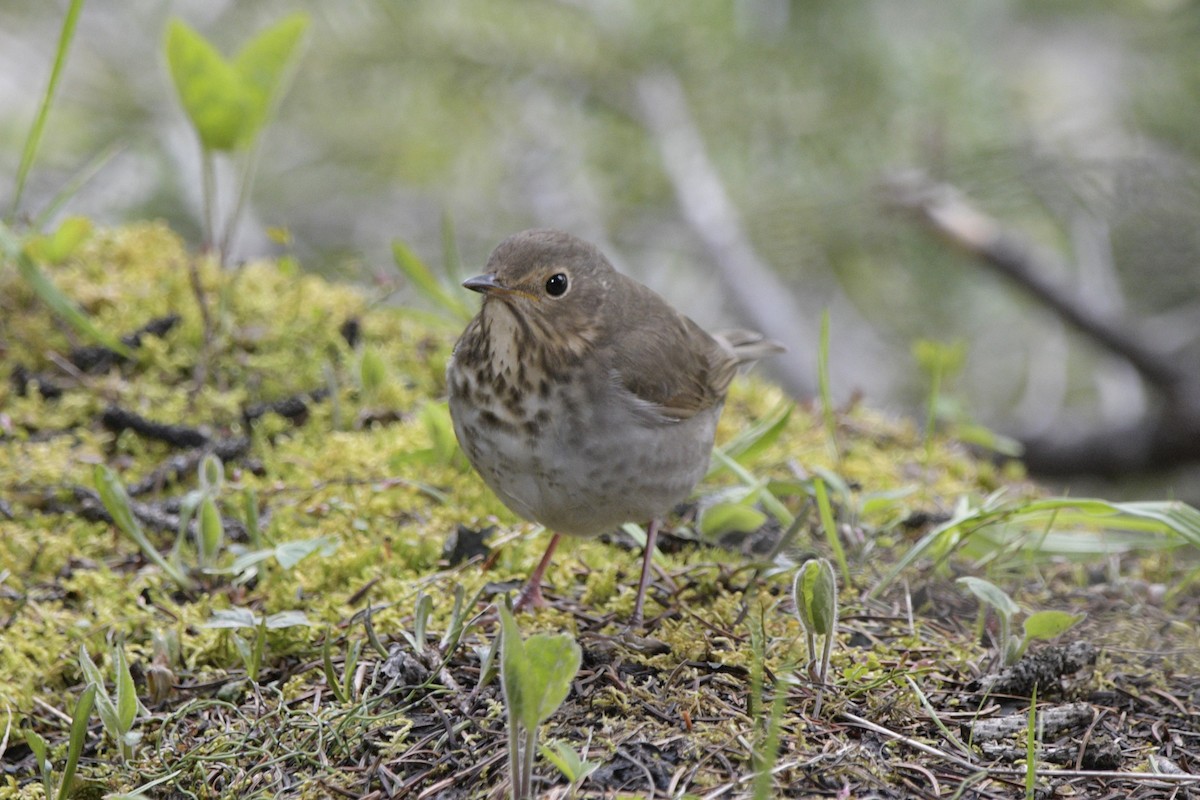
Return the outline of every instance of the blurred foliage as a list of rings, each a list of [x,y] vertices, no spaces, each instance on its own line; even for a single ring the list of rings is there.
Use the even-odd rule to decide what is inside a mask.
[[[1089,347],[1080,348],[1052,317],[883,207],[877,187],[891,169],[916,167],[964,189],[988,212],[1063,258],[1062,277],[1111,307],[1172,329],[1170,312],[1200,291],[1200,124],[1200,63],[1193,56],[1200,4],[1183,0],[868,2],[749,0],[640,3],[629,0],[352,0],[334,5],[298,0],[244,4],[186,0],[169,8],[224,49],[289,12],[308,11],[313,40],[266,144],[241,252],[270,252],[269,226],[287,226],[304,263],[360,274],[385,272],[390,241],[399,236],[423,259],[442,253],[441,215],[455,219],[465,264],[477,264],[504,234],[533,225],[561,226],[610,246],[618,262],[709,324],[725,312],[707,277],[708,256],[681,218],[654,143],[638,119],[633,87],[639,76],[664,68],[680,76],[712,159],[755,247],[800,292],[833,306],[833,379],[838,397],[858,389],[917,408],[926,388],[908,353],[913,339],[963,337],[971,342],[962,382],[978,419],[1010,428],[1045,426],[1067,411],[1085,422],[1113,413],[1104,382],[1135,391]],[[69,209],[109,220],[165,216],[175,229],[198,235],[199,175],[160,55],[138,42],[159,42],[169,9],[158,2],[89,6],[46,141],[46,167],[32,175],[31,193],[46,196],[92,154],[116,140],[130,147]],[[62,10],[59,5],[17,0],[0,9],[6,68],[20,67],[22,85],[37,86]],[[0,172],[15,163],[20,121],[0,121]],[[0,100],[29,115],[34,102],[13,84],[0,83]],[[1039,374],[1066,374],[1065,385],[1047,399]],[[1183,356],[1196,350],[1175,328]],[[1046,345],[1066,338],[1061,359]]]

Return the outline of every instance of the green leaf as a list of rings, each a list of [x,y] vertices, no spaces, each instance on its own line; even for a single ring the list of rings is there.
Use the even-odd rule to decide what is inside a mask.
[[[534,728],[551,715],[564,701],[581,664],[582,653],[579,644],[569,634],[537,634],[525,642],[527,665],[528,696],[536,700],[526,711],[526,723],[528,728]]]
[[[98,690],[93,683],[87,686],[76,703],[72,717],[67,756],[65,762],[56,800],[66,800],[71,795],[75,773],[85,744],[90,717]]]
[[[225,60],[207,40],[184,22],[174,18],[168,25],[165,47],[169,69],[184,110],[206,150],[231,151],[244,141],[246,131],[252,127],[255,120],[255,94],[245,83],[239,70]]]
[[[1085,614],[1071,614],[1063,611],[1053,610],[1045,610],[1031,614],[1024,622],[1024,634],[1026,642],[1033,640],[1047,640],[1055,638],[1076,625],[1084,618]]]
[[[26,250],[34,260],[56,265],[65,262],[91,235],[94,225],[87,217],[73,216],[64,220],[52,234],[30,237],[26,243]]]
[[[41,269],[35,260],[23,247],[15,235],[4,225],[0,224],[0,260],[15,262],[22,278],[49,309],[82,335],[125,357],[132,357],[130,349],[115,337],[97,328],[75,303],[60,290]]]
[[[219,629],[256,628],[262,620],[248,609],[239,607],[234,608],[213,610],[212,617],[202,626],[206,628]]]
[[[835,575],[832,565],[826,559],[808,559],[799,569],[793,584],[793,596],[797,614],[801,622],[810,633],[827,636],[833,633],[837,610],[837,591]]]
[[[743,464],[748,463],[777,440],[785,430],[795,405],[792,401],[782,401],[765,416],[750,427],[743,430],[721,448],[722,454]],[[710,468],[705,479],[710,478],[727,468],[719,459]]]
[[[199,520],[200,543],[201,559],[204,564],[213,564],[220,552],[224,537],[224,526],[215,501],[211,496],[205,496],[201,502]]]
[[[114,703],[107,693],[103,676],[84,645],[81,645],[79,661],[81,669],[84,674],[86,682],[96,690],[95,701],[100,718],[106,731],[115,741],[119,741],[121,730],[118,711]]]
[[[122,733],[128,732],[132,727],[139,710],[139,703],[134,682],[128,664],[126,655],[123,646],[118,645],[114,647],[114,660],[117,722]]]
[[[263,127],[286,87],[286,77],[297,55],[297,49],[309,26],[309,16],[302,11],[288,16],[262,31],[243,47],[235,59],[233,65],[249,98],[246,117],[241,128],[241,144],[248,144]]]
[[[16,175],[14,196],[9,219],[15,218],[28,175],[37,154],[54,95],[59,84],[81,12],[83,8],[83,0],[71,0],[64,19],[56,49],[55,58],[49,80],[30,131],[26,137]]]
[[[52,763],[48,760],[48,745],[44,738],[31,728],[24,730],[25,742],[34,755],[42,780],[44,796],[48,798],[55,795],[55,782]],[[94,688],[90,686],[85,690],[85,694],[90,691],[94,698]]]
[[[277,562],[285,569],[291,569],[304,559],[317,552],[324,556],[332,555],[339,545],[339,541],[334,536],[323,536],[312,539],[284,542],[273,549]]]
[[[845,584],[849,586],[851,582],[851,575],[849,565],[833,515],[832,506],[828,494],[826,481],[820,476],[813,479],[813,492],[826,541],[833,553],[838,563]]]
[[[188,588],[192,585],[190,579],[161,555],[145,535],[133,514],[129,499],[122,484],[115,474],[104,465],[96,465],[93,472],[93,477],[98,493],[105,508],[119,529],[136,542],[145,556],[163,570],[181,587]]]
[[[920,368],[928,374],[939,374],[947,378],[951,378],[958,374],[965,366],[967,351],[966,341],[942,342],[926,339],[919,339],[912,345],[912,353]]]
[[[220,458],[215,453],[207,453],[201,461],[198,472],[198,482],[201,490],[208,494],[220,493],[224,484],[224,469]]]
[[[295,610],[289,610],[270,615],[265,618],[265,628],[271,630],[283,629],[293,627],[311,627],[311,622],[303,611]]]
[[[524,643],[512,614],[505,605],[501,604],[499,610],[501,621],[500,669],[501,683],[509,718],[510,728],[526,718],[525,707],[531,704],[526,695],[527,679],[523,676],[527,668],[527,660]]]
[[[993,607],[1002,615],[1008,619],[1012,619],[1020,610],[1019,606],[1001,589],[992,583],[984,579],[971,576],[967,576],[957,579],[956,583],[963,586],[981,601]]]
[[[576,784],[593,771],[599,766],[599,762],[583,760],[579,753],[569,744],[556,739],[551,745],[544,745],[539,748],[541,755],[557,767],[570,784]]]
[[[467,303],[448,291],[424,262],[415,255],[407,245],[397,239],[392,242],[393,255],[396,265],[420,293],[437,306],[465,322],[471,319],[474,315]]]
[[[737,502],[720,502],[706,508],[700,513],[699,524],[700,532],[709,540],[734,532],[750,533],[758,530],[767,520],[766,514],[752,507]]]

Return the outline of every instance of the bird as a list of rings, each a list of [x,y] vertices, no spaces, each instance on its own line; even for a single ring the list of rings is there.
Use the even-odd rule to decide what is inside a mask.
[[[450,415],[460,448],[485,483],[512,512],[549,530],[553,537],[514,605],[516,610],[543,605],[542,577],[562,536],[593,537],[629,522],[648,524],[641,574],[631,625],[640,628],[657,534],[665,515],[686,499],[706,472],[728,388],[740,366],[785,349],[779,343],[745,329],[710,334],[645,285],[617,271],[597,247],[567,232],[536,228],[511,235],[493,249],[483,273],[461,284],[483,295],[481,307],[459,338],[447,363],[446,382]]]

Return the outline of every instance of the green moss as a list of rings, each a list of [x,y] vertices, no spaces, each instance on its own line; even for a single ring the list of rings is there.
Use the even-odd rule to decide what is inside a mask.
[[[123,641],[139,675],[150,665],[152,635],[169,630],[180,638],[179,660],[166,665],[186,689],[141,726],[146,738],[135,764],[92,773],[111,790],[130,790],[146,777],[179,769],[192,786],[221,785],[211,796],[272,791],[277,759],[302,795],[321,796],[321,785],[360,786],[361,775],[341,767],[361,762],[367,750],[398,759],[413,742],[430,742],[415,713],[398,699],[335,703],[323,686],[321,642],[333,635],[338,670],[349,644],[365,641],[362,612],[369,604],[373,628],[388,642],[411,630],[418,592],[434,597],[429,631],[446,631],[456,586],[472,596],[490,582],[524,579],[545,548],[546,535],[515,519],[457,459],[438,456],[425,407],[440,402],[454,327],[432,328],[404,310],[377,305],[363,292],[260,262],[226,273],[189,254],[165,226],[150,224],[100,232],[52,277],[107,330],[125,334],[159,315],[179,314],[181,323],[163,338],[145,337],[133,361],[98,375],[80,375],[59,367],[73,343],[11,270],[0,270],[0,340],[8,350],[0,363],[0,484],[16,518],[0,521],[0,704],[61,743],[66,730],[35,712],[34,700],[68,710],[80,685],[75,654],[85,645],[106,670],[112,641]],[[589,691],[586,708],[595,754],[613,753],[634,727],[647,742],[679,736],[683,708],[691,748],[725,747],[747,734],[744,673],[752,664],[745,636],[745,603],[765,605],[770,622],[767,667],[778,672],[806,659],[802,633],[788,606],[788,574],[756,579],[738,555],[694,544],[663,557],[662,566],[681,588],[664,609],[653,592],[647,614],[667,612],[653,632],[668,653],[622,652],[639,670]],[[87,521],[72,509],[74,487],[91,487],[93,465],[104,462],[133,484],[174,454],[167,446],[128,431],[113,435],[97,421],[111,403],[164,423],[197,426],[217,436],[251,436],[251,457],[228,466],[222,508],[239,518],[243,493],[252,490],[271,518],[264,535],[271,544],[319,538],[336,546],[287,568],[267,558],[248,581],[225,572],[197,576],[202,588],[182,593],[145,560],[134,542],[105,523]],[[837,511],[865,540],[855,559],[855,582],[873,580],[878,555],[905,541],[904,531],[878,532],[908,509],[944,510],[962,495],[978,496],[1004,483],[1028,493],[1019,471],[979,461],[953,442],[937,441],[930,452],[912,424],[858,407],[839,417],[839,460],[834,461],[823,427],[808,409],[796,408],[783,435],[753,458],[754,476],[794,482],[794,467],[832,470],[853,488]],[[547,572],[548,595],[572,601],[521,619],[527,630],[577,631],[585,626],[616,633],[631,610],[641,553],[597,540],[566,542]],[[282,682],[230,684],[244,668],[228,632],[205,627],[215,610],[237,607],[263,615],[302,610],[312,625],[269,632],[264,666]],[[928,646],[928,631],[893,623],[876,625],[868,658],[843,646],[834,650],[834,672],[853,670],[855,681],[886,683],[911,666],[910,652]],[[717,439],[724,443],[785,401],[780,390],[751,377],[734,383]],[[443,542],[458,524],[497,527],[490,563],[451,568],[442,561]],[[338,331],[349,318],[360,321],[363,340],[387,364],[387,381],[367,398],[359,389],[359,358]],[[335,394],[310,406],[302,425],[269,413],[247,427],[245,407],[327,389]],[[57,399],[17,394],[10,376],[18,363],[51,379],[66,391]],[[481,746],[503,713],[494,696],[483,696],[481,721],[458,732],[458,745]],[[940,668],[949,673],[983,655],[970,636],[955,643],[939,642]],[[197,269],[212,325],[208,338],[188,273]],[[823,548],[815,523],[795,543],[799,554]],[[8,779],[0,797],[36,797],[40,790]],[[474,662],[459,652],[457,678],[470,693]],[[161,553],[172,549],[176,532],[146,529]],[[643,715],[639,709],[664,702],[664,691],[677,706],[672,715]],[[803,495],[779,497],[791,513],[809,513]],[[189,475],[150,501],[196,488]],[[224,569],[248,546],[235,540],[219,562]],[[194,543],[185,538],[180,547],[185,565],[195,567]],[[860,513],[868,496],[901,498]],[[468,646],[485,650],[491,634],[472,632]],[[381,660],[366,646],[369,684]],[[737,480],[724,471],[704,491]],[[597,624],[564,610],[578,603]],[[696,786],[717,783],[700,774]]]

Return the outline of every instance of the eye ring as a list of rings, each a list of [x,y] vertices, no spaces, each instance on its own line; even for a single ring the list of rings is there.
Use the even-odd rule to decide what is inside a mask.
[[[559,272],[551,275],[546,281],[545,286],[545,290],[548,295],[555,298],[563,296],[567,291],[569,287],[569,282],[568,275],[564,272]]]

